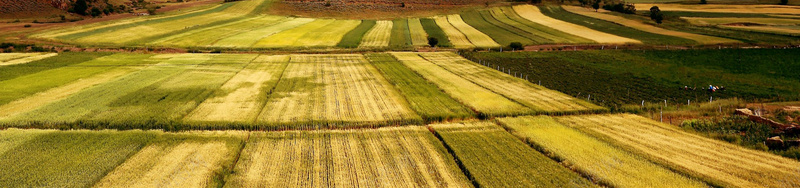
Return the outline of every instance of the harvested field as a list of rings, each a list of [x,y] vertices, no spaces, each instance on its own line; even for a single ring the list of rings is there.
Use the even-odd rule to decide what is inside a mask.
[[[728,143],[685,132],[674,126],[657,122],[640,116],[624,114],[622,115],[607,115],[569,116],[557,118],[557,120],[565,125],[579,129],[631,152],[639,154],[675,170],[692,175],[717,186],[730,187],[795,187],[800,186],[800,162],[764,152],[747,149]]]
[[[509,128],[511,132],[522,138],[576,170],[591,176],[596,182],[614,187],[708,187],[703,183],[683,176],[628,152],[622,150],[564,125],[560,124],[550,117],[545,116],[529,117],[504,118],[498,119],[502,124]]]
[[[593,40],[600,43],[641,43],[640,41],[628,38],[626,38],[598,31],[582,26],[559,20],[543,15],[538,7],[530,5],[518,5],[513,7],[514,11],[522,17],[531,21],[542,25],[549,26],[566,33]]]
[[[495,22],[489,22],[482,16],[481,12],[475,11],[471,11],[460,14],[461,16],[466,23],[484,33],[489,36],[495,41],[501,44],[507,45],[513,42],[520,42],[523,44],[534,44],[531,40],[522,36],[517,33],[512,32],[502,27],[498,27]]]
[[[358,47],[365,48],[375,48],[388,47],[390,43],[390,39],[392,36],[393,21],[382,20],[377,22],[372,29],[364,35]]]
[[[411,42],[413,46],[428,46],[428,41],[427,39],[428,35],[423,27],[419,18],[409,18],[408,20],[409,30],[411,38]]]
[[[98,188],[103,187],[208,187],[221,186],[219,181],[222,177],[218,173],[224,169],[231,167],[247,133],[243,132],[188,132],[186,133],[164,133],[138,152],[93,185]]]
[[[226,187],[396,187],[470,187],[469,181],[458,168],[455,162],[442,145],[425,127],[413,126],[371,129],[312,131],[253,132],[248,143],[242,152],[241,158],[231,175],[227,177]]]
[[[444,16],[438,16],[432,18],[441,30],[445,33],[448,40],[453,47],[458,48],[471,48],[476,47],[469,40],[466,35],[461,32],[448,21],[448,17]]]
[[[282,55],[272,56],[262,55],[257,58],[242,70],[225,83],[214,97],[205,100],[184,119],[188,121],[234,122],[252,122],[258,116],[266,102],[267,98],[280,79],[281,75],[288,64],[289,56]]]
[[[457,29],[466,36],[470,43],[476,46],[474,47],[485,48],[499,47],[502,45],[497,44],[492,38],[483,33],[469,25],[462,20],[461,16],[456,14],[457,15],[448,15],[447,18],[451,25]]]
[[[565,94],[536,85],[529,82],[472,62],[462,57],[452,53],[420,53],[418,54],[426,60],[439,66],[463,78],[524,105],[536,111],[555,114],[603,111],[603,108],[586,101],[574,98]]]
[[[695,12],[705,12],[728,13],[737,13],[780,14],[800,14],[800,10],[796,6],[774,5],[734,5],[712,4],[705,5],[673,4],[650,4],[643,3],[639,4],[635,4],[637,8],[648,9],[653,6],[658,6],[661,11],[672,11]]]
[[[439,124],[430,125],[453,152],[479,186],[484,187],[597,187],[588,180],[560,165],[546,156],[536,151],[495,124],[490,122],[463,122],[461,123]]]
[[[452,119],[468,118],[473,116],[474,112],[459,103],[443,92],[435,85],[426,80],[389,54],[366,54],[367,58],[405,98],[409,102],[409,107],[419,114],[425,121],[438,121]]]
[[[375,20],[362,20],[362,22],[355,28],[344,35],[342,39],[337,45],[337,47],[351,48],[355,48],[359,46],[365,36],[367,32],[371,31],[372,29],[377,23]]]
[[[133,131],[47,131],[43,133],[35,130],[30,131],[26,130],[18,133],[34,137],[0,154],[0,182],[0,186],[5,187],[89,187],[143,147],[151,140],[155,138],[154,132]]]
[[[543,25],[529,20],[522,17],[511,7],[496,7],[486,12],[485,18],[490,16],[502,23],[514,28],[514,30],[522,30],[518,33],[528,33],[530,38],[541,43],[594,43],[595,41],[560,31],[549,26]],[[540,39],[544,37],[544,40]]]
[[[274,16],[256,16],[258,17],[247,18],[232,22],[186,32],[162,38],[156,40],[151,44],[161,45],[185,47],[206,46],[210,46],[223,39],[235,36],[244,33],[253,31],[257,29],[268,28],[288,21],[290,18]],[[243,43],[233,47],[249,47],[248,43]],[[251,43],[256,41],[258,39],[250,39]]]
[[[419,74],[429,81],[437,85],[442,90],[463,104],[484,115],[493,116],[501,116],[531,113],[531,109],[523,106],[502,96],[465,79],[431,62],[426,60],[415,53],[399,52],[395,52],[391,53],[401,62],[412,70]]]
[[[283,75],[272,93],[257,122],[269,124],[273,128],[326,128],[357,123],[357,126],[394,124],[401,122],[412,122],[419,121],[420,117],[413,112],[403,98],[377,70],[361,55],[292,55],[290,62]]]
[[[5,66],[21,64],[23,64],[44,59],[46,58],[53,57],[59,55],[56,53],[0,53],[0,67]]]
[[[684,38],[694,40],[701,44],[735,43],[740,42],[735,40],[690,33],[665,29],[633,20],[627,19],[623,17],[611,15],[593,11],[592,9],[583,8],[575,6],[561,6],[566,10],[570,12],[582,15],[615,23],[643,31],[658,34]]]

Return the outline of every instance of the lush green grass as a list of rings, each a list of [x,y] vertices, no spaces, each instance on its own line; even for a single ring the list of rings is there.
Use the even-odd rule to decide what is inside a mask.
[[[444,93],[435,85],[429,82],[397,60],[391,54],[367,54],[366,56],[370,61],[387,79],[403,95],[410,105],[410,107],[427,121],[438,121],[452,119],[458,119],[471,117],[475,114],[473,112]]]
[[[471,177],[474,183],[481,187],[597,187],[588,180],[560,165],[546,156],[534,150],[498,126],[490,122],[466,122],[464,123],[440,124],[430,125],[460,163],[465,172]]]
[[[362,39],[366,33],[376,25],[376,21],[374,20],[364,20],[354,29],[349,31],[337,45],[339,47],[349,48],[353,48],[358,47],[362,40]]]
[[[4,104],[17,99],[28,96],[32,94],[63,85],[79,79],[88,77],[97,74],[122,66],[144,63],[141,60],[151,56],[146,54],[116,54],[118,55],[105,56],[89,61],[53,69],[46,70],[35,73],[17,77],[12,79],[0,81],[0,104]],[[88,57],[78,57],[79,59],[94,57],[94,55],[88,55]]]
[[[400,48],[407,47],[412,45],[412,41],[409,28],[408,21],[407,19],[393,19],[393,24],[389,46],[393,48]]]
[[[515,134],[541,150],[569,165],[576,170],[588,175],[598,182],[614,187],[709,187],[702,182],[688,178],[631,153],[625,151],[588,135],[559,123],[550,117],[544,116],[529,117],[503,118],[498,120]]]
[[[744,99],[775,100],[799,100],[800,96],[796,91],[800,90],[800,79],[796,75],[800,68],[796,60],[800,55],[796,49],[785,50],[781,49],[724,49],[720,50],[643,51],[617,51],[611,50],[599,51],[559,52],[485,53],[465,53],[466,58],[488,62],[492,66],[499,66],[529,75],[529,80],[534,83],[541,81],[542,85],[584,99],[590,95],[593,102],[612,107],[623,104],[640,104],[642,100],[649,102],[663,102],[665,98],[671,103],[686,104],[687,100],[694,102],[707,101],[711,95],[716,99],[736,97]],[[704,90],[708,85],[725,86],[725,91],[711,93]],[[696,91],[682,91],[683,86],[698,87]]]
[[[527,38],[521,36],[516,33],[499,26],[495,25],[491,22],[487,21],[478,11],[467,11],[469,12],[462,13],[461,16],[466,23],[484,33],[503,46],[507,46],[513,42],[519,42],[523,44],[533,44],[534,42]]]
[[[420,21],[425,31],[428,33],[429,37],[433,37],[438,39],[438,45],[436,46],[447,47],[451,47],[452,45],[449,40],[449,39],[442,29],[436,24],[435,20],[428,18],[421,18]]]
[[[571,13],[558,6],[546,6],[540,8],[543,14],[554,18],[600,31],[620,36],[639,40],[646,44],[675,44],[680,45],[691,44],[695,44],[696,42],[692,40],[676,37],[655,34],[638,30],[620,25],[610,22],[593,18]]]
[[[8,80],[13,79],[18,77],[43,71],[72,65],[88,61],[104,56],[110,55],[110,53],[86,53],[66,52],[53,57],[48,58],[37,61],[27,63],[23,64],[12,65],[0,67],[0,81]]]
[[[135,131],[65,131],[47,133],[32,139],[0,155],[0,178],[0,186],[5,187],[89,187],[144,146],[157,135],[151,132]]]

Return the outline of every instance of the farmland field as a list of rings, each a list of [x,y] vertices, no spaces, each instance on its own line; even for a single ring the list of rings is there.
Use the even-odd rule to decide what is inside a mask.
[[[694,180],[673,172],[656,164],[650,162],[643,158],[617,148],[571,128],[560,124],[550,117],[543,116],[529,117],[504,118],[498,119],[502,124],[510,129],[512,133],[530,142],[537,147],[570,165],[570,167],[587,174],[603,184],[615,187],[707,187],[704,183]]]
[[[562,124],[588,132],[634,153],[640,154],[676,170],[695,176],[719,186],[730,187],[751,187],[755,186],[776,187],[795,187],[800,185],[800,162],[763,152],[746,149],[724,142],[710,139],[682,131],[675,127],[638,116],[625,114],[621,115],[571,116],[555,118]]]
[[[382,187],[389,186],[412,187],[470,187],[469,181],[461,172],[440,142],[424,127],[412,126],[399,128],[382,128],[366,130],[296,131],[252,133],[250,140],[242,152],[241,159],[234,169],[235,173],[228,177],[226,187],[250,187],[255,186],[278,187]]]
[[[359,46],[360,47],[374,48],[379,47],[388,47],[390,43],[390,39],[393,35],[392,36],[393,21],[388,21],[382,20],[384,21],[377,21],[373,28],[366,33],[363,38]]]
[[[474,178],[476,183],[482,187],[595,187],[592,183],[582,177],[578,174],[568,170],[546,156],[534,150],[498,126],[490,122],[467,122],[463,123],[439,124],[430,125],[453,152]]]
[[[554,28],[563,32],[585,38],[591,39],[601,43],[641,43],[640,41],[602,32],[585,27],[549,17],[543,14],[538,7],[530,5],[519,5],[512,8],[522,17],[536,23],[547,26],[551,26],[558,25],[559,27]]]
[[[635,5],[638,7],[648,7],[657,6],[663,11],[674,11],[697,12],[731,13],[757,13],[762,14],[766,13],[771,14],[800,14],[800,9],[798,9],[794,6],[774,5],[710,5],[694,5],[672,4],[652,4],[643,3]]]
[[[56,53],[3,53],[1,54],[0,55],[0,66],[4,66],[22,64],[28,63],[33,61],[37,61],[43,59],[59,55]]]
[[[438,16],[432,18],[438,26],[444,33],[448,39],[449,43],[453,45],[453,47],[458,48],[468,48],[475,47],[475,45],[471,43],[465,34],[460,31],[449,22],[447,16]]]

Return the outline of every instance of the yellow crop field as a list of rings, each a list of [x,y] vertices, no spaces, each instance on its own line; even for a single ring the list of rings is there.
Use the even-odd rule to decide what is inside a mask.
[[[288,64],[289,56],[281,55],[272,56],[262,55],[257,58],[223,85],[219,94],[215,97],[207,99],[202,103],[187,116],[184,120],[191,121],[207,121],[230,122],[252,122],[259,114],[267,99],[268,92],[272,90],[277,83],[283,71]]]
[[[715,18],[693,17],[681,17],[681,19],[687,20],[690,24],[705,26],[711,25],[734,24],[750,23],[768,25],[800,25],[800,19],[778,18],[732,18],[734,17],[726,18],[728,17],[722,18]]]
[[[216,42],[211,45],[217,47],[250,47],[255,45],[263,39],[286,30],[289,30],[309,23],[315,20],[310,18],[289,18],[284,21],[271,26],[265,27],[242,33],[232,36],[225,38],[220,39]]]
[[[408,20],[409,28],[413,46],[428,46],[428,42],[427,39],[428,35],[424,29],[419,18],[409,18]]]
[[[696,41],[702,44],[734,43],[741,42],[735,40],[716,37],[703,35],[684,32],[665,29],[651,25],[643,23],[639,21],[627,19],[623,17],[606,14],[599,12],[595,12],[594,10],[575,6],[561,6],[566,10],[570,12],[615,23],[643,31],[658,34],[679,37]]]
[[[494,41],[492,38],[464,22],[460,15],[456,14],[452,15],[447,15],[447,19],[450,24],[464,34],[471,43],[477,47],[485,48],[500,47],[501,45]]]
[[[224,168],[231,166],[246,133],[242,132],[228,131],[230,132],[199,132],[177,133],[166,133],[136,153],[96,183],[93,187],[209,187],[218,186],[214,179],[223,177],[213,177]]]
[[[618,36],[598,31],[582,26],[559,20],[547,16],[541,13],[538,7],[530,5],[518,5],[512,7],[520,16],[533,22],[548,26],[563,32],[596,41],[600,43],[641,43],[640,41],[628,38]]]
[[[56,53],[0,53],[0,67],[4,66],[20,64],[23,64],[55,56],[59,55]]]
[[[563,125],[548,116],[541,116],[530,117],[500,118],[499,122],[510,129],[512,133],[528,141],[557,158],[563,163],[580,172],[587,174],[599,183],[615,187],[709,187],[703,183],[683,176],[628,152],[622,150],[569,127]]]
[[[308,32],[306,35],[298,39],[293,45],[293,47],[329,47],[336,46],[349,31],[354,29],[360,24],[361,20],[336,20],[322,28]]]
[[[390,53],[393,55],[406,66],[410,68],[428,80],[435,84],[446,93],[462,103],[479,112],[489,115],[506,115],[530,113],[531,110],[498,94],[486,89],[444,69],[424,59],[415,53],[400,52]]]
[[[726,25],[722,25],[717,27],[732,29],[750,31],[759,32],[770,33],[783,34],[785,35],[800,36],[800,29],[776,26],[743,26]]]
[[[417,53],[422,57],[431,62],[461,77],[522,104],[535,110],[544,112],[555,113],[591,111],[602,110],[603,108],[583,100],[574,98],[565,94],[536,85],[526,81],[478,64],[470,61],[456,54],[447,52],[435,52],[433,53]]]
[[[262,39],[253,45],[252,47],[260,48],[267,48],[284,47],[293,46],[298,40],[302,38],[308,33],[317,30],[321,30],[332,23],[336,21],[332,19],[318,19],[303,25],[286,30],[282,31],[278,33]]]
[[[392,21],[382,20],[376,22],[376,25],[364,35],[360,44],[359,43],[359,47],[371,48],[382,47],[388,47],[391,35],[391,31],[393,27]]]
[[[257,29],[273,26],[273,25],[285,22],[288,18],[280,16],[256,16],[258,17],[247,18],[225,24],[218,25],[201,29],[193,30],[155,40],[150,44],[163,45],[168,45],[184,47],[201,46],[208,46],[220,40],[221,39]],[[249,39],[254,42],[258,39]]]
[[[698,12],[734,13],[749,13],[766,14],[764,13],[773,14],[800,14],[800,9],[796,8],[796,6],[774,5],[732,5],[716,4],[700,5],[678,4],[653,4],[641,3],[636,5],[637,9],[648,9],[654,6],[658,6],[661,11],[675,11]]]
[[[800,187],[800,162],[760,151],[746,149],[739,146],[686,132],[674,126],[657,122],[643,117],[627,114],[620,115],[593,115],[560,117],[556,119],[565,125],[579,129],[635,153],[646,156],[652,160],[678,171],[686,173],[718,186],[727,187]]]
[[[314,125],[323,127],[335,125],[336,123],[369,122],[376,124],[386,124],[391,122],[410,121],[418,121],[422,119],[412,111],[404,99],[372,65],[361,55],[291,55],[291,60],[283,74],[281,80],[275,88],[258,119],[259,122],[288,125],[304,125],[311,122],[328,122]]]
[[[270,132],[253,132],[248,143],[242,152],[241,157],[232,174],[226,178],[226,187],[430,187],[471,187],[470,183],[457,166],[440,142],[425,127],[412,126],[371,129],[346,130],[296,131]]]
[[[446,16],[437,16],[432,18],[440,28],[444,31],[448,38],[451,44],[456,48],[469,48],[476,47],[469,40],[465,34],[464,34],[451,24]]]

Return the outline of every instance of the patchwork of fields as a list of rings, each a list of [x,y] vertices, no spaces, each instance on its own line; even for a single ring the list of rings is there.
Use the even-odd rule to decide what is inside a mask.
[[[262,11],[271,5],[273,0],[244,0],[192,11],[154,16],[145,18],[140,17],[44,31],[29,36],[34,38],[83,45],[105,47],[134,46],[216,49],[242,49],[259,50],[282,49],[321,49],[354,48],[375,50],[386,49],[408,49],[427,45],[427,37],[434,37],[440,40],[439,46],[459,49],[508,47],[512,42],[519,42],[525,45],[556,44],[649,44],[653,45],[668,44],[718,44],[743,42],[733,37],[687,31],[677,28],[650,24],[617,16],[609,13],[574,7],[518,5],[465,11],[459,14],[443,15],[424,18],[400,18],[392,20],[356,20],[294,17],[290,16],[267,15]],[[752,6],[704,6],[692,7],[669,4],[660,9],[669,12],[732,13],[756,13],[780,15],[800,13],[791,7],[769,6],[757,8],[766,12],[751,11]],[[794,27],[778,27],[727,25],[719,28],[725,31],[745,34],[750,31],[777,35],[797,35]],[[796,17],[785,17],[782,19],[796,21]],[[652,4],[639,4],[638,7],[646,7]]]

